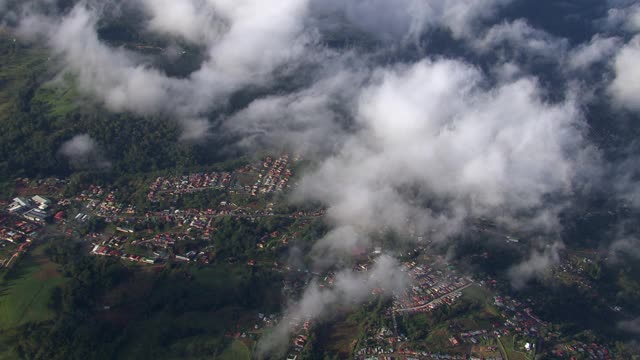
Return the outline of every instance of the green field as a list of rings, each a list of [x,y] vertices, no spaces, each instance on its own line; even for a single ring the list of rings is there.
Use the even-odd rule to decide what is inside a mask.
[[[240,341],[236,340],[217,358],[220,360],[251,360],[251,355],[250,351],[245,344]]]
[[[433,351],[438,352],[442,351],[442,352],[446,351],[450,346],[449,339],[451,335],[445,328],[440,327],[435,329],[431,330],[425,340],[425,344]]]
[[[499,339],[499,344],[506,353],[509,360],[530,360],[533,356],[524,352],[517,346],[518,342],[514,336],[509,336],[507,337],[503,337]]]
[[[51,262],[44,254],[44,247],[32,249],[32,252],[19,260],[13,273],[8,276],[0,285],[0,330],[4,330],[30,322],[41,322],[51,319],[54,315],[48,305],[52,289],[64,282],[63,278],[57,270],[57,265]]]

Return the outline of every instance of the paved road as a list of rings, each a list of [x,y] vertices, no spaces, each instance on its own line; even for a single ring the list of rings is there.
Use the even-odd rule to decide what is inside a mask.
[[[463,290],[473,285],[475,283],[473,282],[470,283],[459,288],[453,291],[443,295],[433,300],[426,304],[410,308],[408,308],[396,310],[396,312],[406,312],[411,311],[420,310],[427,307],[435,302],[440,300],[451,294],[462,291]]]
[[[499,345],[499,347],[501,354],[505,360],[509,360],[509,358],[502,342],[500,338],[496,338]]]
[[[19,256],[19,253],[17,252],[15,253],[14,253],[10,259],[6,262],[4,267],[7,268],[9,268],[10,265],[13,260]]]

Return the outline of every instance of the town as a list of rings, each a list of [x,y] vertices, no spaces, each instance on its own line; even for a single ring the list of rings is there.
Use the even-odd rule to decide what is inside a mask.
[[[281,261],[281,255],[326,214],[324,209],[285,211],[278,196],[289,190],[293,175],[292,167],[301,158],[284,154],[277,157],[270,156],[230,171],[197,172],[180,175],[157,176],[146,183],[144,205],[140,206],[120,198],[118,189],[101,184],[89,184],[76,193],[64,193],[69,181],[58,179],[31,181],[23,178],[16,181],[19,196],[2,203],[3,210],[0,215],[0,267],[11,268],[36,243],[46,236],[61,236],[76,239],[82,243],[90,256],[112,258],[140,268],[180,264],[195,264],[202,266],[218,263],[239,263],[252,268],[266,268],[283,274],[282,292],[287,298],[296,299],[313,280],[323,287],[332,288],[334,276],[332,272],[314,273]],[[553,346],[553,354],[560,358],[578,356],[600,360],[611,359],[610,351],[606,345],[562,340],[552,325],[536,316],[529,302],[498,293],[493,278],[477,278],[460,272],[442,256],[434,254],[429,241],[423,241],[427,234],[412,234],[418,240],[415,248],[402,257],[404,270],[411,280],[411,286],[402,294],[386,294],[384,289],[375,289],[371,295],[374,300],[391,296],[388,306],[382,309],[383,322],[363,329],[364,337],[354,340],[347,351],[359,359],[507,359],[517,357],[533,359],[541,346]],[[442,324],[423,340],[414,339],[410,331],[412,321],[422,316],[438,316],[467,303],[474,297],[482,299],[481,310],[468,311]],[[591,288],[585,275],[590,257],[571,254],[551,272],[558,280],[574,282],[585,288]],[[310,346],[316,323],[311,319],[292,319],[289,326],[293,331],[286,358],[299,359]],[[257,313],[254,320],[228,335],[254,344],[263,332],[279,324],[280,315]],[[377,246],[369,249],[358,249],[359,259],[353,266],[354,272],[365,272],[385,249]],[[179,199],[207,192],[215,195],[205,206],[177,207]],[[518,240],[495,229],[482,220],[471,225],[476,229],[505,239],[508,244],[518,244]],[[240,228],[246,228],[247,236],[229,240]]]

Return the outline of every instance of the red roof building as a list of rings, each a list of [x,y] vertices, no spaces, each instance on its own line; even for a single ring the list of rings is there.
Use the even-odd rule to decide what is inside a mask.
[[[55,214],[54,218],[56,221],[60,221],[64,220],[65,214],[63,211],[59,211],[59,212]]]

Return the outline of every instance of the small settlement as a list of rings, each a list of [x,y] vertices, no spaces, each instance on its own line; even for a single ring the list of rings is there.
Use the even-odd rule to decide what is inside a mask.
[[[92,256],[118,259],[136,266],[160,266],[168,262],[207,264],[220,260],[215,244],[211,240],[219,231],[217,223],[222,219],[242,220],[254,225],[261,219],[285,220],[286,226],[257,233],[252,249],[258,257],[242,260],[253,269],[268,268],[283,274],[282,294],[291,299],[299,298],[311,282],[322,288],[333,288],[336,275],[330,270],[318,274],[291,264],[281,264],[265,255],[288,249],[289,242],[302,237],[309,225],[326,214],[324,209],[288,212],[278,209],[278,196],[291,188],[292,167],[300,158],[284,154],[277,157],[268,157],[231,171],[213,171],[153,177],[143,195],[144,208],[120,199],[118,190],[94,183],[69,196],[63,195],[65,180],[53,179],[33,184],[25,179],[18,179],[20,195],[5,203],[0,214],[0,267],[10,267],[45,230],[82,240]],[[357,359],[509,359],[508,354],[518,353],[520,357],[534,358],[541,343],[554,343],[553,353],[560,357],[576,357],[598,360],[612,359],[607,345],[562,340],[551,325],[535,315],[529,302],[500,294],[495,288],[495,279],[475,278],[459,272],[443,256],[433,255],[428,234],[410,232],[416,240],[414,249],[401,258],[404,270],[412,284],[402,293],[387,294],[385,289],[371,289],[372,299],[383,295],[390,299],[380,322],[366,328],[363,337],[352,341],[349,350]],[[429,336],[427,343],[416,342],[403,332],[402,321],[453,308],[475,291],[484,294],[491,319],[486,321],[450,321]],[[282,317],[277,314],[258,314],[254,323],[229,335],[240,338],[257,338],[263,331],[287,320],[291,335],[286,358],[297,359],[308,349],[314,325],[311,319]],[[590,256],[566,255],[552,273],[557,279],[573,282],[585,288],[590,286],[585,273]],[[353,273],[366,273],[386,250],[379,244],[370,248],[355,248],[356,260],[352,268]],[[173,206],[182,198],[210,190],[218,198],[207,206],[195,208]],[[481,219],[472,225],[476,230],[505,239],[511,247],[520,242],[510,235],[502,233]],[[238,260],[230,257],[223,260],[231,262]]]

